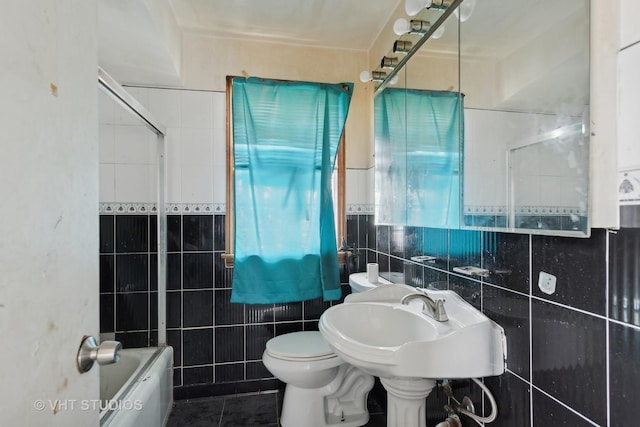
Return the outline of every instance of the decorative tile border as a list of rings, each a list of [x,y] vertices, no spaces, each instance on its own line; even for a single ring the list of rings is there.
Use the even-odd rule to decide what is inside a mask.
[[[186,203],[169,203],[165,205],[165,212],[168,214],[222,214],[226,213],[226,204],[222,203],[218,204]],[[154,203],[99,203],[98,214],[157,214],[157,205]]]
[[[579,207],[551,206],[520,206],[516,208],[515,215],[522,215],[554,216],[577,215],[581,216],[586,215],[585,209]],[[489,215],[508,215],[509,212],[506,206],[464,206],[464,215],[480,215],[484,216]]]
[[[166,205],[166,212],[170,214],[221,214],[226,213],[226,204],[222,203],[218,204],[214,204],[180,203],[170,203]]]
[[[375,206],[372,204],[348,204],[346,207],[346,215],[367,215],[375,213]]]
[[[469,215],[506,215],[508,211],[506,206],[490,206],[468,205],[464,205],[464,214]]]
[[[547,216],[570,215],[576,215],[583,216],[587,214],[584,208],[576,207],[541,206],[520,206],[516,208],[516,215],[534,215]]]
[[[157,205],[152,203],[99,203],[99,208],[98,210],[100,214],[157,214]]]

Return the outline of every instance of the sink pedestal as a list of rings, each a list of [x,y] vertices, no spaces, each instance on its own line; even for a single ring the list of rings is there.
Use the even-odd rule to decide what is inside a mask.
[[[382,384],[387,391],[387,427],[426,427],[426,398],[430,393],[436,384],[435,380],[415,378],[394,378],[390,379],[380,378]]]

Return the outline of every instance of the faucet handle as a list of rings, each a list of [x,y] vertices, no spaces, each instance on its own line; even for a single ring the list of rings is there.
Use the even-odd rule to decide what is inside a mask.
[[[446,300],[442,299],[438,299],[437,301],[436,299],[436,305],[435,316],[438,320],[443,321],[447,321],[448,317],[444,306]]]

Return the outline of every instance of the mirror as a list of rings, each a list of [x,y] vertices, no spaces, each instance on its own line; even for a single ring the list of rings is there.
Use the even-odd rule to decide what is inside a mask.
[[[406,147],[404,177],[406,185],[403,200],[407,215],[384,215],[385,206],[393,206],[400,210],[401,204],[384,203],[386,188],[377,185],[386,181],[385,170],[378,171],[378,145],[385,142],[378,137],[379,127],[376,123],[376,221],[381,224],[397,224],[438,228],[464,228],[585,237],[589,235],[588,204],[589,149],[588,136],[589,72],[589,0],[540,0],[534,5],[524,0],[484,0],[477,3],[470,17],[461,23],[453,13],[446,22],[444,35],[438,39],[429,39],[404,67],[405,91],[426,90],[461,92],[464,108],[460,123],[464,138],[459,138],[461,175],[451,174],[451,180],[459,179],[462,188],[459,192],[459,223],[435,218],[414,202],[425,198],[424,194],[416,197],[415,187],[442,199],[441,187],[424,166],[413,167],[421,148],[429,147],[429,143],[412,130],[409,121],[409,110],[405,111],[406,130],[404,139],[396,142]],[[376,111],[384,93],[386,88],[375,99]]]
[[[503,1],[484,0],[478,4],[469,20],[461,24],[461,89],[465,94],[465,129],[463,223],[465,227],[523,232],[541,234],[588,236],[588,174],[589,154],[588,131],[589,77],[589,0],[537,1],[534,5],[524,0]]]
[[[458,24],[456,16],[451,13],[437,32],[438,38],[429,38],[397,75],[399,79],[396,85],[388,85],[376,95],[374,104],[375,116],[375,172],[376,220],[378,224],[425,225],[444,228],[460,228],[462,153],[462,97],[459,91],[458,55],[446,54],[434,62],[430,56],[423,56],[420,52],[433,52],[435,40],[449,49],[458,50]],[[412,19],[432,23],[442,16],[441,12],[425,10]],[[411,34],[402,35],[402,40],[410,40]]]

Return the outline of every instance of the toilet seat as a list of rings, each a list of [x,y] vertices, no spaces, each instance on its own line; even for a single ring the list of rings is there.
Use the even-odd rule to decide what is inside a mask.
[[[338,357],[330,348],[322,336],[319,331],[306,331],[302,332],[295,332],[282,335],[273,338],[268,341],[266,345],[266,352],[272,357],[284,360],[299,361],[309,361],[330,359]]]

